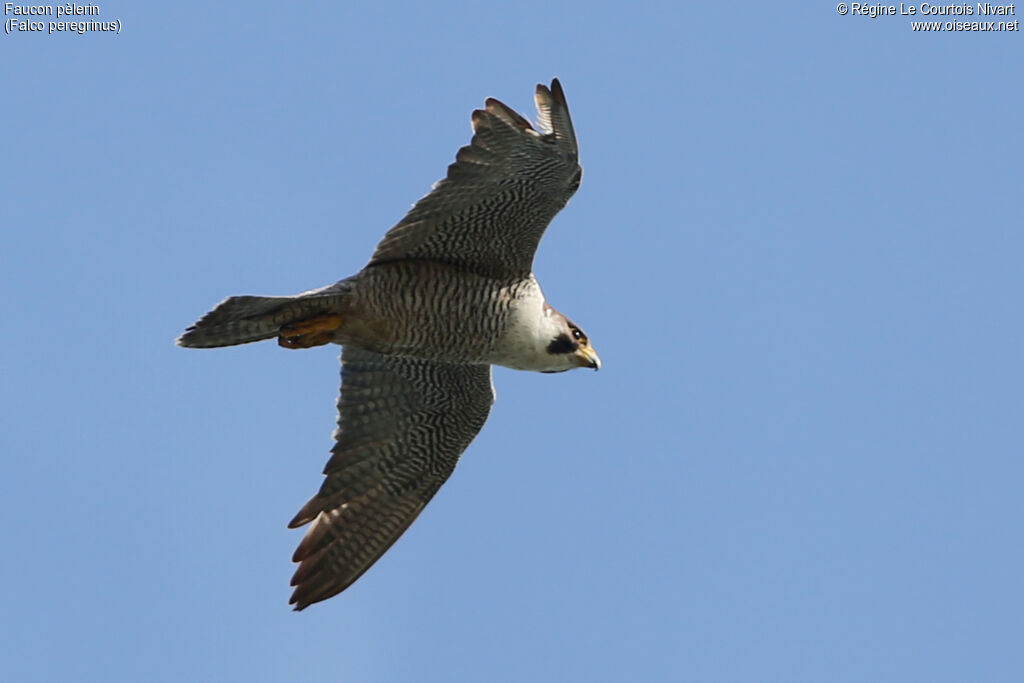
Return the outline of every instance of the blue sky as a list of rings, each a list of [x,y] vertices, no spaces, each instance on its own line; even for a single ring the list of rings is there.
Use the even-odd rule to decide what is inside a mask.
[[[515,3],[442,3],[413,8],[391,3],[107,3],[99,19],[122,21],[121,35],[3,35],[2,278],[4,320],[0,492],[5,560],[0,566],[0,678],[12,681],[569,681],[1019,681],[1024,674],[1024,587],[1021,267],[1024,44],[1019,33],[914,33],[905,17],[840,16],[829,3]],[[557,75],[565,87],[580,142],[584,185],[544,238],[535,269],[551,302],[585,328],[605,362],[602,371],[546,375],[496,370],[498,404],[451,480],[397,545],[345,594],[296,615],[287,606],[291,553],[302,535],[285,524],[317,487],[330,444],[338,377],[335,348],[290,353],[269,344],[210,351],[176,349],[172,339],[224,295],[293,293],[332,282],[361,269],[379,238],[438,179],[470,134],[469,113],[491,95],[532,116],[533,86]]]

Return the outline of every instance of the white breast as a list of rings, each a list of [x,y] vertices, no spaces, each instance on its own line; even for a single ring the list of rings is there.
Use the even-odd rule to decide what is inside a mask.
[[[554,310],[546,305],[545,298],[537,280],[531,275],[529,283],[518,291],[510,322],[495,348],[495,357],[491,360],[495,364],[515,369],[540,371],[565,369],[564,360],[553,357],[547,350],[548,345],[562,330],[563,324]]]

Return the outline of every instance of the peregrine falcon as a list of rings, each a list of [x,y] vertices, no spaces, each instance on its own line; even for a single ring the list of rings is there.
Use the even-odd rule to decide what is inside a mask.
[[[360,577],[404,532],[451,474],[459,458],[482,427],[494,401],[491,365],[543,372],[600,367],[600,360],[582,329],[548,304],[531,269],[534,255],[545,228],[576,191],[581,180],[577,143],[562,87],[557,80],[536,87],[537,130],[522,116],[493,97],[471,115],[474,135],[439,182],[384,237],[361,272],[328,286],[289,297],[236,296],[226,299],[184,332],[177,345],[193,348],[223,347],[275,338],[284,348],[295,349],[334,343],[343,346],[337,431],[322,486],[289,523],[290,528],[311,524],[292,559],[299,564],[290,584],[295,587],[289,603],[299,610],[340,593]]]

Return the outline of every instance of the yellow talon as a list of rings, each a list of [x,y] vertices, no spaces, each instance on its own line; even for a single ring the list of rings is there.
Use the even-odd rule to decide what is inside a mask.
[[[308,348],[329,343],[332,338],[332,333],[340,327],[342,322],[341,317],[335,314],[327,314],[281,326],[277,343],[284,348]]]

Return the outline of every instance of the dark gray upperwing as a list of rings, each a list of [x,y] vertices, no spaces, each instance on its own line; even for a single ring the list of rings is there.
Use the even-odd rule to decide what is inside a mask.
[[[486,99],[485,109],[473,111],[472,122],[475,133],[469,145],[460,149],[445,178],[436,183],[432,191],[416,203],[403,220],[386,233],[368,265],[404,259],[430,259],[459,266],[480,274],[503,279],[524,277],[531,272],[534,255],[544,230],[578,188],[581,178],[577,144],[563,90],[556,78],[549,88],[538,84],[535,97],[540,132],[534,130],[526,119],[496,99]]]
[[[322,487],[288,525],[294,527],[313,522],[292,558],[300,563],[292,580],[295,589],[290,601],[299,609],[333,596],[352,584],[398,539],[451,474],[459,458],[484,424],[494,400],[490,366],[452,364],[370,352],[349,346],[342,351],[342,386],[338,403],[339,417],[332,456],[325,468]]]

